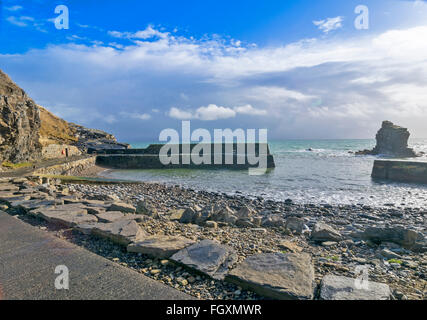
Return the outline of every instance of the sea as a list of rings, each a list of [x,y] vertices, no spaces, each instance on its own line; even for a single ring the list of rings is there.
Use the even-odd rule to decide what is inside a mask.
[[[385,182],[372,180],[371,175],[374,160],[380,158],[376,156],[355,156],[353,152],[366,149],[372,149],[375,145],[375,140],[365,139],[350,139],[348,140],[297,140],[269,141],[270,149],[275,158],[276,168],[263,175],[257,176],[249,175],[247,171],[220,170],[169,169],[163,170],[108,170],[102,174],[110,178],[178,185],[196,190],[201,190],[224,193],[232,195],[241,194],[251,197],[260,197],[280,201],[291,199],[296,203],[310,204],[353,205],[367,205],[375,207],[389,206],[400,207],[427,207],[427,185]],[[427,139],[411,139],[408,144],[418,152],[427,152]],[[146,148],[150,143],[131,143],[132,148]],[[415,161],[427,161],[427,157],[423,156]]]

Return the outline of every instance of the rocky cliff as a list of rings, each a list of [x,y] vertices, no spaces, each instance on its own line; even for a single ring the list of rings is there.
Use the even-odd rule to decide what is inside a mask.
[[[4,73],[0,69],[0,161],[2,162],[6,160],[14,162],[19,162],[37,159],[41,156],[41,146],[39,140],[39,131],[41,123],[38,107],[31,98],[28,97],[24,91],[20,88]]]
[[[82,152],[86,152],[88,147],[96,149],[101,148],[128,148],[127,144],[118,143],[114,136],[101,130],[91,129],[72,123],[66,121],[54,115],[46,109],[38,105],[19,87],[4,73],[0,69],[0,165],[3,161],[20,162],[38,160],[45,154],[44,150],[54,150],[59,149],[53,155],[49,152],[49,158],[53,157],[57,153],[59,158],[61,155],[61,146],[75,146]],[[58,148],[52,148],[52,146],[58,146]]]
[[[389,121],[384,121],[381,128],[378,132],[376,136],[376,147],[372,150],[366,150],[357,152],[356,154],[361,155],[383,155],[395,157],[415,157],[417,156],[416,152],[412,149],[408,147],[408,140],[410,136],[408,129],[396,125]]]

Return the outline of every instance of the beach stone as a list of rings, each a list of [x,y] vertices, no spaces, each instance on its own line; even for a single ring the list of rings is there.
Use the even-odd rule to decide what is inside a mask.
[[[106,209],[111,205],[100,200],[95,200],[83,199],[85,200],[81,200],[80,202],[88,206],[95,207],[102,207]]]
[[[372,241],[376,243],[387,242],[392,242],[400,245],[405,248],[410,249],[414,248],[420,243],[424,242],[424,237],[422,233],[399,226],[393,227],[370,227],[366,228],[364,232],[360,235],[362,239]]]
[[[119,211],[106,211],[108,212],[104,212],[97,214],[96,215],[96,216],[100,222],[104,222],[108,223],[115,222],[115,221],[123,219],[125,216],[125,214]]]
[[[213,212],[212,220],[229,223],[230,224],[234,224],[237,220],[238,219],[235,214],[234,210],[227,206],[223,206],[217,205],[214,209],[214,214]]]
[[[31,199],[31,197],[30,195],[14,194],[8,191],[4,192],[0,192],[0,200],[4,202],[10,203],[14,201],[26,201]]]
[[[33,215],[34,214],[43,219],[51,223],[62,225],[68,227],[72,227],[76,226],[80,224],[93,223],[99,220],[93,215],[89,215],[85,209],[77,208],[67,208],[66,212],[63,208],[56,209],[52,207],[53,208],[44,208],[33,211]],[[68,204],[63,206],[69,206]],[[62,207],[61,205],[57,207]]]
[[[195,241],[183,237],[175,236],[155,236],[144,239],[144,240],[129,244],[127,248],[128,252],[136,253],[140,253],[150,255],[156,258],[165,259],[170,258],[174,254],[179,251],[195,243]]]
[[[136,208],[133,206],[129,204],[121,202],[113,202],[115,203],[111,204],[107,210],[108,211],[120,211],[126,213],[134,213],[136,212]]]
[[[97,226],[99,223],[94,222],[96,223],[89,223],[79,224],[75,226],[74,227],[73,229],[82,233],[86,235],[88,235],[92,234],[92,230],[97,227]]]
[[[92,230],[92,234],[96,235],[103,238],[109,239],[114,242],[118,244],[126,246],[132,242],[142,240],[148,236],[134,220],[120,220],[110,223],[100,223]]]
[[[174,221],[178,221],[182,218],[183,212],[184,214],[185,209],[180,209],[176,210],[171,210],[169,213],[169,220]]]
[[[327,275],[322,279],[320,291],[320,299],[325,300],[389,300],[391,297],[391,292],[389,286],[385,284],[369,281],[366,287],[358,288],[357,285],[357,279],[350,278],[342,276]]]
[[[288,240],[284,240],[279,243],[278,248],[282,250],[288,250],[293,253],[301,252],[302,250],[302,248],[300,247],[295,243]]]
[[[285,226],[285,220],[281,217],[277,215],[272,214],[268,216],[263,218],[261,225],[264,227],[272,227],[279,228]]]
[[[235,222],[236,226],[250,228],[254,227],[254,225],[251,218],[243,218],[239,219]]]
[[[290,217],[286,219],[285,228],[287,230],[292,232],[296,234],[302,234],[303,231],[305,227],[305,224],[304,219],[296,217]]]
[[[219,228],[218,227],[218,223],[214,221],[206,221],[205,223],[205,227],[215,229]]]
[[[62,205],[62,201],[57,199],[55,200],[32,200],[16,201],[12,201],[10,202],[11,206],[21,208],[27,211],[28,211],[42,207],[53,207],[56,205]]]
[[[319,222],[315,224],[315,225],[312,232],[311,237],[312,240],[318,242],[327,242],[329,241],[338,242],[342,240],[342,238],[341,234],[330,226],[322,222]]]
[[[380,254],[384,257],[388,259],[402,259],[402,256],[398,255],[400,254],[394,253],[394,252],[390,250],[385,248],[386,249],[381,250]]]
[[[19,187],[13,184],[12,184],[6,183],[8,184],[0,184],[0,191],[16,192],[19,191]]]
[[[195,221],[200,215],[200,213],[195,211],[193,208],[187,208],[183,213],[179,221],[182,223],[186,223],[186,224],[195,222]]]
[[[243,288],[251,290],[262,296],[269,298],[285,300],[309,300],[314,298],[314,286],[315,282],[314,275],[314,269],[309,255],[305,253],[290,253],[286,254],[280,253],[264,253],[262,254],[252,255],[247,258],[227,275],[226,281],[233,283]]]
[[[223,245],[216,241],[210,240],[204,240],[175,253],[170,259],[189,268],[205,274],[215,279],[221,280],[224,279],[225,275],[228,270],[237,260],[237,254],[230,246]]]
[[[245,220],[254,216],[255,214],[256,216],[256,211],[252,209],[247,206],[243,206],[235,215],[239,220]]]
[[[195,223],[201,225],[202,225],[208,220],[212,217],[213,211],[213,207],[211,206],[206,206],[200,211],[195,210],[196,214],[194,220]]]
[[[141,201],[140,200],[137,204],[136,211],[137,214],[143,214],[152,217],[158,217],[158,213],[156,208],[149,202],[145,200]]]

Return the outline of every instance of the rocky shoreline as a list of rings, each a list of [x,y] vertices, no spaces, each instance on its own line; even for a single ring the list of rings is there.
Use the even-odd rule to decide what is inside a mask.
[[[61,185],[56,181],[28,181],[24,179],[3,179],[1,186],[2,209],[46,230],[159,281],[202,299],[253,299],[276,298],[327,299],[410,299],[419,300],[427,298],[427,276],[426,211],[421,208],[374,208],[366,206],[343,206],[296,204],[289,199],[281,202],[193,190],[153,183],[96,185],[90,184]],[[349,296],[342,296],[342,285],[354,285],[361,269],[366,271],[372,286],[371,290],[356,290]],[[273,288],[269,280],[255,271],[268,261],[271,275],[280,288]],[[221,259],[213,262],[207,257],[191,256],[191,252],[217,252]],[[275,278],[285,269],[294,270],[298,275],[296,284],[286,277]],[[117,224],[130,233],[117,232]],[[217,271],[225,266],[224,274]],[[308,262],[301,265],[305,258]]]

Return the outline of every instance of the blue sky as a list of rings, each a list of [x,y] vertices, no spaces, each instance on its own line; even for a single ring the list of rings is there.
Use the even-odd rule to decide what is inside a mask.
[[[0,50],[0,68],[10,75],[36,102],[68,120],[112,132],[120,139],[126,141],[156,140],[163,128],[179,128],[182,120],[190,119],[194,128],[269,128],[269,139],[300,138],[372,138],[383,119],[388,119],[409,127],[416,137],[427,137],[427,95],[425,88],[427,81],[427,5],[424,1],[360,0],[240,1],[134,1],[88,0],[36,1],[2,0],[0,34],[2,43]],[[66,5],[69,10],[69,30],[56,30],[54,23],[56,5]],[[369,8],[369,30],[359,30],[354,27],[355,8],[362,4]]]

